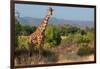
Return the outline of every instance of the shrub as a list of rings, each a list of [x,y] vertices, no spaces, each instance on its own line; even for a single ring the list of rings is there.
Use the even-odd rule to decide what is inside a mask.
[[[45,31],[45,47],[48,46],[54,46],[60,44],[61,38],[59,33],[56,28],[52,25],[48,25]]]
[[[74,35],[71,34],[67,36],[65,40],[64,38],[64,43],[68,44],[72,44],[73,43]]]
[[[86,47],[83,46],[81,47],[80,47],[77,53],[78,55],[82,56],[86,56],[92,54],[94,51],[94,49],[88,46],[84,46]]]
[[[83,43],[89,43],[91,40],[88,35],[81,35],[79,39],[78,37],[77,43],[80,43],[78,44]]]
[[[90,41],[94,41],[94,33],[92,32],[87,32],[87,37]]]
[[[77,34],[70,34],[67,36],[66,37],[66,38],[62,40],[64,44],[66,43],[67,44],[78,43],[79,42],[81,37],[82,37],[80,33],[75,33]]]
[[[28,49],[28,37],[26,36],[19,36],[18,39],[18,48],[21,49]]]
[[[21,34],[24,35],[28,35],[32,33],[36,30],[36,27],[35,26],[23,25],[22,26]]]
[[[74,33],[74,43],[79,43],[81,38],[82,38],[82,35],[80,33],[76,33],[75,35]]]
[[[52,46],[54,46],[49,43],[45,43],[44,45],[44,49],[48,49],[52,47]]]

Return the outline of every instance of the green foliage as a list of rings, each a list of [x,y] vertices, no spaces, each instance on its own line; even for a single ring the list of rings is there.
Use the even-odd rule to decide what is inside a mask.
[[[36,28],[35,26],[23,25],[22,27],[21,34],[24,35],[28,35],[34,32]]]
[[[94,41],[94,33],[92,32],[87,32],[87,36],[90,41]]]
[[[44,43],[44,48],[47,49],[51,48],[53,46],[49,43],[44,42],[46,43]]]
[[[18,48],[21,49],[26,49],[24,50],[28,49],[28,37],[26,36],[19,36],[18,39]]]
[[[80,30],[81,35],[85,35],[86,33],[86,31],[84,30]]]
[[[44,44],[45,48],[47,46],[54,46],[59,44],[61,40],[60,35],[57,29],[52,25],[48,25],[45,31],[45,46]]]
[[[15,47],[19,46],[18,45],[18,35],[20,35],[21,29],[21,25],[15,17]]]
[[[72,36],[74,36],[73,39],[74,43],[77,43],[77,45],[82,37],[83,36],[79,33],[77,33]]]
[[[89,40],[88,36],[84,35],[83,37],[82,35],[78,41],[78,43],[89,43],[90,42],[90,38]]]
[[[21,24],[18,22],[16,22],[15,25],[15,32],[16,30],[15,35],[17,35],[15,36],[20,35],[21,29]]]
[[[80,29],[78,27],[74,26],[70,26],[68,29],[68,33],[74,34],[78,32]]]
[[[81,35],[77,41],[77,43],[89,43],[94,40],[93,33],[89,33],[89,32],[85,35]]]
[[[64,43],[68,44],[72,44],[74,40],[73,41],[74,37],[72,34],[68,34],[70,35],[66,36],[66,38],[62,40],[64,40]]]
[[[78,32],[78,33],[73,34],[69,34],[67,35],[65,40],[68,41],[69,44],[70,42],[73,43],[81,44],[82,43],[89,43],[94,40],[94,36],[93,33],[89,32],[86,33],[88,34],[82,35],[82,34]]]
[[[58,27],[57,28],[62,36],[67,36],[69,34],[74,34],[80,31],[80,27],[79,29],[78,27],[67,24],[63,24],[65,25],[58,25]]]

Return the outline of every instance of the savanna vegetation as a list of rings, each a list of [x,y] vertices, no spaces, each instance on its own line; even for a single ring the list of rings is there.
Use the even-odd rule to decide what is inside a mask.
[[[93,27],[89,28],[90,27],[81,28],[76,26],[68,25],[70,24],[65,24],[61,25],[61,24],[54,25],[49,23],[49,24],[46,29],[45,32],[45,39],[43,49],[42,59],[39,61],[37,61],[38,48],[37,47],[33,47],[33,54],[31,58],[29,55],[29,49],[28,40],[27,36],[29,35],[36,30],[37,27],[36,26],[22,25],[16,18],[15,21],[15,65],[22,65],[37,64],[37,63],[40,64],[40,63],[43,64],[54,63],[73,62],[88,61],[92,61],[94,58],[91,59],[87,58],[94,54],[94,29]]]

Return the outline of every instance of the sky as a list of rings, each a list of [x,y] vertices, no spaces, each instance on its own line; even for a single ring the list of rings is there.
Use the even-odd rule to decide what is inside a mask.
[[[85,21],[83,20],[88,21],[93,21],[94,19],[94,8],[86,8],[80,7],[82,8],[78,7],[74,7],[62,6],[51,6],[53,8],[54,10],[52,17],[58,18],[60,19],[75,20]],[[15,4],[15,15],[17,12],[20,13],[20,17],[30,17],[37,18],[41,18],[45,17],[45,16],[47,13],[48,7],[50,7],[50,6],[44,5],[29,4]]]

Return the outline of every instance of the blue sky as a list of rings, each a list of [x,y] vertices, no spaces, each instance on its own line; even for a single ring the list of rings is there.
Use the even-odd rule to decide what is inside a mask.
[[[94,8],[85,8],[73,7],[69,7],[65,6],[67,7],[61,6],[51,6],[54,10],[52,17],[60,18],[61,19],[74,20],[78,20],[85,21],[83,20],[88,21],[93,21],[94,19]],[[20,17],[29,17],[38,18],[42,18],[47,14],[47,10],[49,6],[45,5],[40,5],[26,4],[15,4],[15,12],[19,12],[20,13]]]

